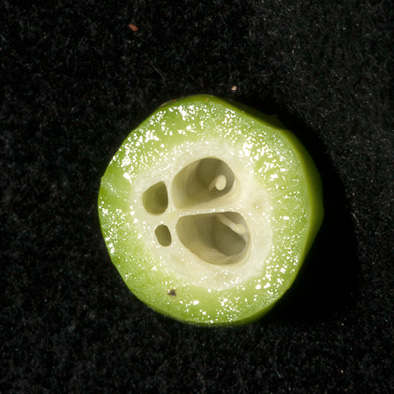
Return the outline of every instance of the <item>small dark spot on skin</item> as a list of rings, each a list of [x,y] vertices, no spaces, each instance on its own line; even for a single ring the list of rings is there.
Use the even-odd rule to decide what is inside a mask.
[[[175,289],[171,289],[168,293],[168,295],[172,296],[176,296],[176,292]]]

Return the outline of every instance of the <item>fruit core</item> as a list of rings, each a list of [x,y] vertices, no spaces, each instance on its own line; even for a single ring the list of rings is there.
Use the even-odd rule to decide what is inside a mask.
[[[160,217],[161,223],[165,223],[167,211],[171,210],[172,215],[177,215],[176,223],[173,229],[167,224],[158,224],[154,231],[157,243],[163,247],[170,247],[173,242],[173,236],[177,237],[183,246],[204,262],[217,265],[233,264],[242,261],[248,250],[250,243],[250,234],[248,226],[244,218],[240,213],[221,209],[221,204],[225,205],[231,198],[235,198],[238,186],[234,172],[223,160],[213,157],[207,157],[192,162],[179,171],[167,186],[165,181],[157,182],[145,190],[142,196],[143,207],[148,214]]]

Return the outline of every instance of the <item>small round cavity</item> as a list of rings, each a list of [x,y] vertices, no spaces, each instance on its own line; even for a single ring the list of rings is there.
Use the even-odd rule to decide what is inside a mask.
[[[235,183],[235,177],[233,172],[229,166],[223,161],[217,158],[204,158],[193,162],[182,169],[174,178],[172,186],[172,191],[175,205],[180,208],[184,208],[212,201],[226,195],[233,190]]]
[[[246,253],[250,243],[250,235],[248,227],[243,217],[239,213],[231,212],[224,212],[222,213],[216,213],[192,215],[181,217],[176,226],[176,230],[178,237],[185,247],[204,261],[213,264],[233,264],[241,261]]]
[[[158,182],[145,191],[142,196],[143,205],[146,211],[152,214],[157,215],[161,214],[165,212],[168,206],[168,197],[167,188],[164,182]]]
[[[155,233],[157,240],[161,246],[170,246],[172,241],[171,233],[170,232],[167,226],[164,225],[160,225],[155,229]]]

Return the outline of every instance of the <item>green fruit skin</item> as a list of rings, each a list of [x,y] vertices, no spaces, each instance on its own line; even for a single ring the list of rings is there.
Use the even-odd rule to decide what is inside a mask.
[[[103,235],[111,258],[130,290],[140,299],[154,310],[178,320],[196,325],[219,326],[250,323],[265,315],[283,295],[292,284],[321,226],[324,214],[321,178],[311,157],[299,140],[276,119],[243,105],[207,95],[196,95],[165,103],[128,136],[110,163],[102,179],[99,194],[99,217]],[[267,140],[267,147],[274,143],[276,149],[283,150],[282,157],[290,156],[292,165],[288,165],[289,178],[294,178],[299,189],[295,200],[293,211],[302,218],[294,218],[293,226],[282,233],[279,213],[272,221],[276,248],[266,265],[266,283],[256,278],[245,284],[261,288],[260,284],[271,285],[270,290],[263,289],[254,291],[252,300],[247,291],[243,293],[241,288],[208,292],[192,286],[188,288],[178,281],[147,268],[155,264],[147,258],[143,240],[138,239],[138,233],[127,216],[130,209],[129,197],[130,183],[125,177],[125,173],[137,175],[154,163],[154,151],[160,151],[160,145],[168,143],[170,147],[181,142],[197,140],[202,137],[197,133],[164,134],[153,124],[158,119],[185,129],[192,122],[190,114],[180,120],[178,111],[180,107],[186,110],[193,106],[204,109],[207,115],[206,122],[221,120],[225,111],[236,114],[236,121],[246,123],[244,134],[253,133],[255,144],[251,149],[257,149],[261,139]],[[143,148],[152,153],[144,157],[144,164],[139,166],[139,153],[134,144],[138,136],[146,135],[148,128],[153,129],[157,138],[146,142]],[[286,204],[282,206],[283,195],[272,188],[269,193],[275,206],[277,197],[279,208],[275,208],[275,212],[287,212]],[[168,291],[172,288],[177,288],[177,297],[170,297]],[[194,299],[198,300],[197,305],[190,303],[186,305],[180,301]],[[264,165],[264,156],[253,164],[257,167]],[[268,179],[270,173],[268,169],[263,175]],[[290,264],[285,261],[291,253]],[[229,300],[222,311],[224,300]],[[266,185],[267,180],[262,178],[262,183]],[[209,120],[209,115],[216,119]]]

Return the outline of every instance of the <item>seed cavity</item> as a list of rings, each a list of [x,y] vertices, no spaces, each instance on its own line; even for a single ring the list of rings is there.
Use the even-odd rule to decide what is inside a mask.
[[[183,245],[205,262],[218,265],[227,264],[233,264],[241,261],[248,249],[250,242],[250,234],[246,223],[243,217],[239,213],[233,212],[226,212],[222,213],[215,213],[191,215],[182,217],[178,220],[176,227],[176,232]]]
[[[160,245],[166,247],[171,245],[172,239],[171,234],[167,226],[163,225],[159,225],[155,230],[155,234],[158,241]]]
[[[225,162],[217,158],[203,158],[203,159],[192,162],[180,171],[174,178],[172,186],[172,192],[175,206],[179,208],[184,208],[191,207],[212,201],[230,193],[233,189],[235,185],[235,177],[233,172]]]
[[[166,185],[162,182],[158,182],[145,191],[142,196],[143,205],[147,212],[151,214],[157,215],[161,214],[165,212],[168,206],[168,194]]]
[[[174,178],[171,186],[171,197],[176,209],[188,209],[187,215],[179,218],[176,223],[175,230],[179,240],[184,246],[204,262],[217,265],[233,264],[241,261],[247,252],[250,244],[250,233],[246,222],[243,216],[236,212],[216,212],[217,207],[230,200],[220,200],[225,196],[233,196],[237,186],[235,175],[229,166],[223,161],[214,157],[206,157],[188,164]],[[168,191],[165,182],[158,182],[146,190],[142,196],[143,206],[148,213],[154,215],[164,214],[169,204]],[[168,226],[160,223],[154,230],[158,244],[164,247],[172,245],[172,236]],[[214,211],[202,214],[197,212],[203,204]],[[160,218],[169,220],[173,215],[173,207],[170,216]],[[171,290],[168,295],[173,295]]]

